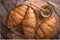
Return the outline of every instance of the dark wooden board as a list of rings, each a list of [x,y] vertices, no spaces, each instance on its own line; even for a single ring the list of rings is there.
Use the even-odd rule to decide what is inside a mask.
[[[0,30],[1,32],[4,36],[5,37],[7,38],[7,35],[6,37],[8,30],[6,29],[9,29],[5,26],[7,17],[7,12],[4,7],[3,7],[1,3],[0,4]]]
[[[18,0],[1,0],[1,2],[4,7],[8,12],[16,5]]]
[[[1,22],[5,25],[6,25],[6,21],[7,19],[8,13],[1,3],[0,4],[0,14]]]
[[[9,11],[16,5],[17,2],[17,0],[1,0],[1,2],[0,2],[0,28],[1,30],[0,30],[3,35],[2,36],[0,35],[0,37],[4,38],[4,37],[9,38],[7,37],[7,33],[9,32],[8,30],[10,30],[5,26],[6,24],[5,24],[6,23],[7,16]],[[60,39],[60,36],[59,35],[60,35],[60,31],[57,32],[52,38],[58,38],[58,35]],[[54,3],[57,3],[58,5],[60,5],[60,1],[58,1]],[[59,17],[59,22],[60,22],[60,17]],[[59,30],[60,30],[60,26],[59,26]],[[53,1],[54,2],[54,0]],[[60,14],[58,16],[60,15]],[[5,20],[3,21],[3,20]],[[58,8],[59,9],[59,8]],[[3,17],[3,18],[2,17]],[[5,24],[5,25],[4,24]],[[4,35],[4,36],[3,36]]]

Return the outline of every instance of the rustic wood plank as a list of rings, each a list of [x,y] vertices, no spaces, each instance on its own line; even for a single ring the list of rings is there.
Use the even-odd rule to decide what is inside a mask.
[[[2,5],[3,5],[8,12],[13,8],[15,7],[13,6],[16,6],[18,0],[1,0]]]
[[[0,32],[3,36],[4,38],[8,38],[7,35],[7,34],[9,31],[9,30],[6,26],[5,27],[1,21],[0,23]]]
[[[0,2],[0,30],[1,32],[4,35],[4,37],[6,37],[7,38],[7,32],[8,32],[8,28],[5,26],[6,24],[7,15],[8,15],[7,11],[4,8]],[[5,25],[4,24],[5,24]]]
[[[0,12],[1,22],[5,25],[6,25],[6,21],[7,19],[8,13],[5,9],[1,3],[0,4]]]
[[[3,37],[8,38],[7,34],[9,31],[9,29],[5,26],[2,24],[1,25],[1,33],[5,36]]]

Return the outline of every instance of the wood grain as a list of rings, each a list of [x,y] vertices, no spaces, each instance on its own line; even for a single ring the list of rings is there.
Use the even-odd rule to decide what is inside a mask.
[[[2,0],[1,2],[4,7],[8,12],[13,8],[14,8],[14,5],[15,7],[18,0]]]

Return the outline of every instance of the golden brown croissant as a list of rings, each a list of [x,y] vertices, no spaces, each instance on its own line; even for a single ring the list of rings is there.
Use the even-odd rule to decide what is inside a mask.
[[[34,13],[34,10],[32,8],[25,5],[22,5],[15,8],[11,11],[8,19],[8,23],[7,24],[10,29],[18,29],[19,30],[19,27],[21,29],[21,27],[23,27],[24,34],[27,36],[31,35],[32,32],[34,31],[34,28],[36,27],[36,18],[35,18],[35,13]],[[20,26],[20,24],[23,24],[23,26]],[[18,25],[19,25],[19,26]],[[27,34],[27,35],[26,34]]]
[[[27,11],[26,15],[22,23],[23,23],[23,29],[26,37],[27,35],[27,37],[31,36],[32,32],[33,34],[34,29],[36,26],[36,19],[34,11],[33,12],[32,8],[29,8]]]
[[[38,29],[36,34],[36,38],[47,38],[51,37],[51,36],[54,32],[54,31],[56,28],[56,18],[52,16],[53,17],[51,17],[43,22],[44,23],[41,23]]]
[[[27,38],[31,38],[30,37],[34,31],[36,27],[37,23],[36,25],[37,20],[36,17],[34,10],[30,7],[26,5],[22,5],[15,7],[10,13],[8,20],[8,23],[7,24],[10,29],[16,28],[17,29],[22,29],[20,28],[18,27],[23,27],[23,28],[22,31],[23,29],[24,34]],[[56,28],[55,26],[56,24],[56,18],[53,16],[48,19],[44,20],[45,21],[40,24],[39,23],[39,27],[36,32],[34,36],[34,38],[49,38],[54,32]],[[21,24],[22,24],[22,26],[17,26]],[[41,19],[40,21],[42,21]]]
[[[10,13],[8,20],[8,26],[9,28],[13,28],[17,25],[20,24],[23,19],[25,15],[25,13],[28,7],[26,5],[22,5],[20,6],[19,6],[13,9]]]

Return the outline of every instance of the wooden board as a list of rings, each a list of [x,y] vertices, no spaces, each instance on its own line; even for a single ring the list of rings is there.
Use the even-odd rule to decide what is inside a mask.
[[[0,14],[1,22],[5,25],[6,25],[6,21],[7,19],[8,13],[1,3],[0,4]]]
[[[0,21],[1,21],[0,23],[2,22],[2,20],[4,20],[5,17],[7,17],[7,15],[10,10],[14,7],[16,4],[17,3],[17,0],[14,0],[12,1],[12,0],[9,0],[10,2],[8,2],[8,0],[2,0],[0,4],[0,16],[2,16],[0,17]],[[8,28],[6,28],[6,26],[2,24],[0,25],[0,29],[1,29],[2,33],[5,37],[8,36],[6,35],[7,33],[9,31],[7,30]],[[54,37],[54,38],[58,38],[58,35],[59,35],[57,31],[57,34],[55,34],[52,38]],[[40,3],[36,3],[37,1],[34,0],[36,4],[36,5]],[[60,20],[60,17],[57,18],[58,20]],[[3,16],[3,19],[1,19],[1,17]],[[33,0],[31,0],[32,2]],[[7,4],[5,2],[7,2]],[[60,21],[58,21],[59,23]],[[5,22],[3,22],[5,24]],[[3,27],[1,28],[1,27]],[[1,3],[2,3],[2,4]],[[41,4],[40,4],[41,5]],[[3,12],[2,11],[3,11]],[[7,12],[8,11],[8,12]],[[4,16],[3,15],[4,15]],[[58,15],[57,15],[58,16]],[[60,26],[59,26],[60,27]],[[58,34],[58,35],[57,35]],[[56,35],[57,35],[57,36]]]
[[[18,0],[2,0],[1,2],[4,7],[8,12],[16,5],[17,1]]]
[[[7,35],[6,37],[8,30],[8,28],[4,25],[6,25],[7,13],[7,12],[4,7],[3,7],[1,3],[0,4],[0,31],[4,36],[5,37],[7,38]]]

